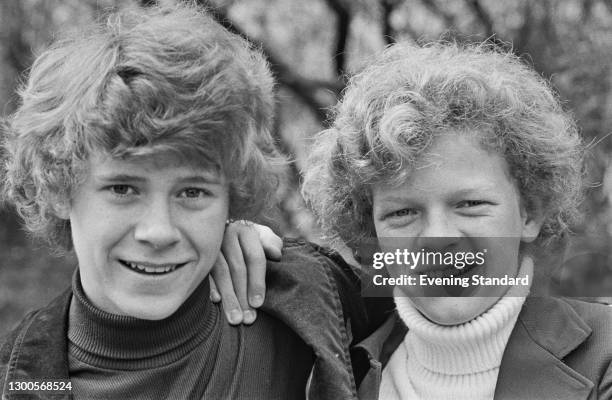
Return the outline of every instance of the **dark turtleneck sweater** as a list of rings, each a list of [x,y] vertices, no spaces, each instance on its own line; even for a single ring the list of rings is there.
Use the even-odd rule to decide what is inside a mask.
[[[304,399],[306,383],[313,363],[313,352],[283,323],[263,313],[259,313],[257,321],[251,326],[232,327],[227,322],[220,307],[210,301],[208,278],[204,280],[176,312],[166,319],[154,321],[110,314],[99,309],[89,302],[84,293],[77,272],[73,279],[73,296],[70,307],[68,336],[69,342],[69,367],[73,393],[77,399]]]

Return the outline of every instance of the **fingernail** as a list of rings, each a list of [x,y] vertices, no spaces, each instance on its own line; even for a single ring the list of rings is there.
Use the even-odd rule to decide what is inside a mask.
[[[243,322],[249,324],[255,321],[256,316],[255,312],[250,310],[246,310],[245,312],[244,310],[244,317]]]
[[[256,307],[258,307],[262,305],[263,303],[263,296],[259,295],[256,295],[252,297],[250,302],[251,306]]]
[[[243,315],[241,311],[237,309],[235,309],[230,312],[230,319],[232,323],[240,323],[242,319]]]

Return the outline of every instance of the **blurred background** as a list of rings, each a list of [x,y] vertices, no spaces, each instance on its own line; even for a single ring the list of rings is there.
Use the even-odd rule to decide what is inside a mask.
[[[488,40],[521,56],[553,84],[567,109],[572,110],[589,147],[588,171],[589,191],[584,207],[588,217],[574,229],[577,235],[572,246],[575,257],[571,258],[570,279],[582,284],[607,282],[607,287],[612,287],[612,215],[609,208],[609,199],[612,192],[612,171],[610,165],[612,146],[612,0],[517,0],[500,2],[495,0],[255,0],[204,1],[196,1],[210,8],[221,23],[234,32],[248,38],[266,53],[278,82],[277,123],[275,134],[281,151],[296,162],[291,165],[291,179],[281,190],[282,203],[275,228],[282,235],[301,236],[324,243],[310,213],[306,210],[297,189],[300,178],[299,170],[313,135],[326,126],[328,111],[337,101],[345,85],[346,75],[357,70],[394,41],[425,41],[443,39],[471,42]],[[51,42],[57,32],[74,29],[91,23],[110,9],[121,7],[146,7],[156,4],[155,0],[2,0],[0,4],[0,102],[2,117],[10,115],[18,105],[15,90],[36,55]],[[29,240],[13,210],[7,206],[0,210],[0,336],[7,332],[28,310],[41,306],[68,287],[71,274],[76,264],[72,256],[57,257],[42,244]],[[598,292],[593,297],[608,296],[612,294]],[[174,0],[160,0],[164,5]]]

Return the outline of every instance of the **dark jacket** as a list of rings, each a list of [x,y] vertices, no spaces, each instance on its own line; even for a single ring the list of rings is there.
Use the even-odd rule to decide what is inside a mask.
[[[350,343],[355,343],[364,339],[382,322],[369,319],[365,311],[366,307],[360,295],[360,281],[352,268],[335,253],[300,240],[286,240],[282,260],[278,262],[269,262],[266,280],[268,289],[263,311],[278,318],[295,331],[313,350],[315,357],[311,378],[307,389],[309,399],[357,399],[357,389],[351,365]],[[11,332],[0,350],[0,391],[3,400],[31,398],[52,399],[71,397],[66,393],[40,391],[26,395],[9,392],[8,382],[20,381],[69,380],[67,335],[68,329],[68,312],[71,296],[70,290],[54,300],[47,306],[26,316],[16,329]],[[385,314],[374,312],[375,316]]]
[[[503,355],[494,396],[494,400],[585,400],[612,400],[612,308],[605,305],[588,303],[576,300],[553,298],[528,298],[520,313]],[[377,331],[356,346],[360,361],[359,368],[367,370],[359,390],[359,399],[364,400],[377,400],[383,369],[394,351],[403,340],[408,329],[394,312]]]

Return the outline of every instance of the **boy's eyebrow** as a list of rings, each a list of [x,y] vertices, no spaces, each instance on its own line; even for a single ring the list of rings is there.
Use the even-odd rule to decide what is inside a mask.
[[[475,187],[469,187],[452,192],[453,196],[458,196],[481,195],[490,193],[494,193],[496,189],[495,185],[482,183],[484,184],[478,185],[473,186]],[[381,198],[381,203],[401,203],[408,202],[414,200],[412,197],[403,195],[388,195]]]
[[[386,203],[402,203],[410,200],[405,197],[407,196],[384,196],[381,198],[381,202]]]
[[[484,185],[479,186],[462,189],[455,192],[455,195],[462,196],[478,194],[479,195],[487,194],[491,192],[495,192],[496,188],[495,185],[486,184],[482,184]]]
[[[218,184],[222,182],[221,178],[215,174],[211,173],[207,173],[205,174],[188,176],[179,178],[182,183],[205,184]]]
[[[213,173],[201,173],[203,174],[190,175],[178,178],[181,183],[203,184],[220,184],[222,181],[220,177]],[[122,183],[137,182],[144,182],[148,179],[142,176],[119,173],[120,174],[116,174],[100,175],[95,178],[102,181],[111,182],[118,182]]]
[[[106,175],[100,175],[95,178],[102,181],[123,182],[143,182],[147,180],[144,177],[135,175],[123,174],[110,174]]]

